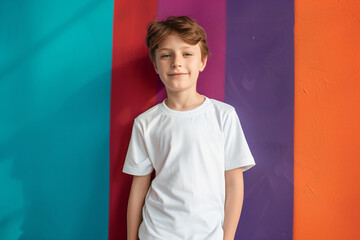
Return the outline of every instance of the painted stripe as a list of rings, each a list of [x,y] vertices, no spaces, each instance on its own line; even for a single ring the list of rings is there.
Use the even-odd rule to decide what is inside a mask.
[[[360,40],[360,2],[356,0],[343,1],[327,0],[319,1],[295,1],[296,7],[295,18],[296,22],[295,37],[295,110],[295,172],[294,213],[294,239],[298,240],[313,239],[360,239],[359,223],[360,179],[360,147],[358,139],[360,135],[360,50],[359,46]]]
[[[111,93],[110,152],[110,202],[109,225],[109,240],[126,239],[126,219],[127,205],[132,176],[121,173],[126,154],[130,138],[133,121],[135,117],[155,104],[156,92],[156,74],[153,69],[145,43],[146,29],[146,24],[156,17],[157,4],[156,0],[150,1],[134,0],[130,1],[120,0],[115,0],[114,11],[112,80]]]
[[[208,60],[205,70],[199,75],[197,87],[198,92],[212,98],[219,100],[224,100],[225,53],[226,15],[226,3],[224,0],[220,1],[215,0],[209,1],[205,0],[191,1],[193,0],[173,1],[159,0],[158,7],[158,19],[162,20],[169,16],[173,15],[177,16],[182,15],[186,15],[193,18],[203,27],[207,34],[208,45],[211,55]],[[163,85],[160,79],[158,79],[157,86],[158,91],[157,102],[161,101],[167,96]]]
[[[27,0],[16,3],[10,0],[1,0],[0,5],[0,240],[19,239],[90,239],[107,240],[108,223],[109,169],[109,129],[112,35],[113,2],[109,0],[57,1],[31,1]]]
[[[293,91],[294,84],[293,77],[294,72],[293,63],[293,34],[294,14],[292,1],[259,1],[247,0],[243,1],[229,0],[227,4],[227,23],[225,101],[236,107],[241,122],[248,142],[257,164],[255,168],[244,174],[245,188],[245,196],[243,209],[235,239],[258,239],[275,240],[292,238],[293,204]]]

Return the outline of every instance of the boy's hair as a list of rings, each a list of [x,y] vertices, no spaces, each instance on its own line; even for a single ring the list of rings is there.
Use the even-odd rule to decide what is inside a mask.
[[[207,44],[206,39],[206,34],[204,30],[201,26],[197,24],[195,20],[187,16],[169,16],[166,20],[162,21],[153,21],[148,24],[147,27],[146,43],[148,47],[149,51],[149,56],[151,61],[155,63],[155,52],[158,47],[159,43],[169,36],[175,34],[179,36],[185,42],[191,45],[195,45],[200,42],[200,46],[202,59],[210,55]]]

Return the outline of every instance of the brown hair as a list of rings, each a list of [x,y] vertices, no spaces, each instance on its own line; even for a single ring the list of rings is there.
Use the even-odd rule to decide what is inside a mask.
[[[172,34],[176,34],[184,40],[187,43],[191,45],[195,45],[200,42],[200,47],[201,51],[202,59],[210,55],[207,44],[206,39],[206,34],[204,30],[201,26],[197,24],[195,20],[187,16],[169,16],[166,20],[162,21],[153,21],[148,24],[147,27],[146,43],[148,47],[149,51],[149,56],[151,61],[155,63],[155,52],[158,47],[159,43]]]

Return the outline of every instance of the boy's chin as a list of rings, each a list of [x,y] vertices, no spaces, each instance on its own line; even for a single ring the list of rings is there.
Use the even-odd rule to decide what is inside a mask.
[[[171,86],[167,86],[165,85],[166,92],[169,94],[170,93],[177,93],[175,94],[184,93],[189,93],[193,92],[196,93],[196,88],[192,88],[191,86],[175,86],[177,87]]]

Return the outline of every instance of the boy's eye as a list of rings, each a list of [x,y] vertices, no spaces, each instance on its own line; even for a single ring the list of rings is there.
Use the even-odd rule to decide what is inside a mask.
[[[161,58],[167,58],[171,57],[171,54],[163,54],[162,53]],[[192,56],[192,54],[190,53],[184,53],[184,56]]]

